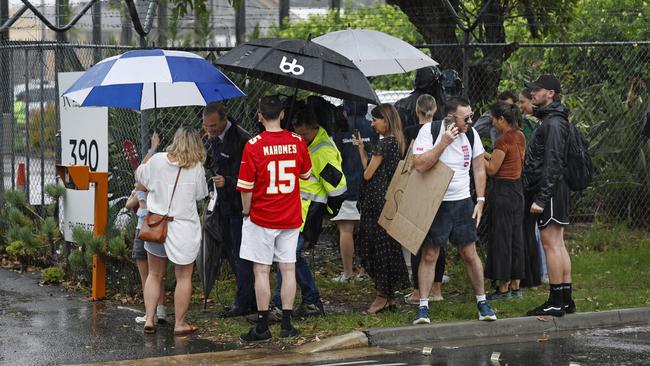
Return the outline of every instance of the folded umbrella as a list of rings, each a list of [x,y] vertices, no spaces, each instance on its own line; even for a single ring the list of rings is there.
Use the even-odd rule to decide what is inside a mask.
[[[232,71],[252,77],[262,79],[276,84],[283,85],[343,99],[354,100],[377,104],[378,99],[364,74],[347,58],[332,50],[308,40],[282,39],[259,39],[244,43],[234,48],[217,60],[216,64],[223,69]]]

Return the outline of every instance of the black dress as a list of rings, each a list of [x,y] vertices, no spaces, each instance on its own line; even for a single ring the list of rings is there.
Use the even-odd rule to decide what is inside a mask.
[[[361,215],[359,233],[358,251],[363,267],[373,280],[377,291],[392,299],[395,292],[409,287],[408,273],[400,244],[387,234],[387,232],[377,223],[385,202],[385,196],[388,186],[400,159],[400,152],[397,140],[393,137],[387,137],[379,141],[374,154],[383,157],[382,163],[369,181],[364,181],[361,187],[358,208]]]

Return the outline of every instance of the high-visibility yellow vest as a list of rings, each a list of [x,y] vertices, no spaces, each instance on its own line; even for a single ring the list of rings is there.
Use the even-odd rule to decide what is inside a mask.
[[[300,190],[302,201],[302,207],[303,227],[309,206],[312,201],[326,204],[328,197],[335,197],[341,195],[347,190],[346,181],[342,167],[342,157],[334,142],[323,128],[319,127],[317,134],[313,141],[309,144],[308,149],[312,164],[311,177],[307,180],[300,180]]]

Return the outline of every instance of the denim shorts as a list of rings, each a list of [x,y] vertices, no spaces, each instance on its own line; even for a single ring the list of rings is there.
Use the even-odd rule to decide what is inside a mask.
[[[138,260],[147,260],[147,255],[146,251],[144,247],[145,243],[137,237],[139,237],[139,229],[136,229],[135,237],[134,238],[133,243],[132,254],[132,258]]]
[[[425,238],[424,245],[430,245],[445,246],[448,241],[457,246],[476,242],[477,236],[476,220],[472,218],[474,207],[474,203],[470,197],[465,199],[456,201],[443,201]]]
[[[158,257],[164,258],[168,258],[167,257],[164,244],[157,243],[145,242],[144,248],[148,253]]]

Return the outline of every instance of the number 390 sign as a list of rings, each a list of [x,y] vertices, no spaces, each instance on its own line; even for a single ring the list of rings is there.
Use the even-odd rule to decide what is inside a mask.
[[[84,73],[80,72],[58,73],[59,90],[61,133],[61,165],[87,165],[93,171],[108,171],[108,109],[104,107],[79,107],[76,103],[61,95]],[[89,190],[66,189],[66,193],[62,200],[62,225],[65,241],[73,241],[72,230],[76,225],[92,232],[94,223],[94,187]]]
[[[63,165],[87,165],[93,171],[107,171],[108,167],[108,109],[104,107],[80,107],[73,101],[68,98],[61,96],[60,101],[61,133],[61,143],[62,149],[61,160]],[[61,94],[75,82],[83,73],[79,72],[59,73],[59,89]]]

